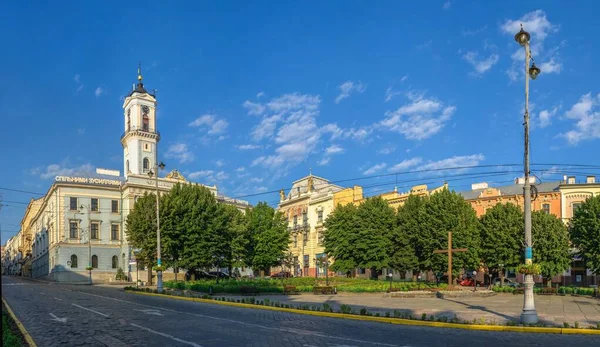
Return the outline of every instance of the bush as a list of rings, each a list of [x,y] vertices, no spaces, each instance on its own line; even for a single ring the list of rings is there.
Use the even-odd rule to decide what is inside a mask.
[[[343,304],[340,307],[340,309],[341,313],[346,314],[351,314],[352,312],[352,308],[350,306]]]
[[[122,268],[119,267],[116,274],[115,279],[115,280],[119,281],[123,281],[127,280],[127,277],[124,272]]]

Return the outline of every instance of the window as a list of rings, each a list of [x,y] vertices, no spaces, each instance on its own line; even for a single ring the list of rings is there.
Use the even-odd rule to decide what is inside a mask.
[[[115,269],[117,268],[118,262],[118,258],[115,254],[112,258],[112,268]]]
[[[581,202],[576,202],[578,203],[572,203],[572,212],[573,216],[575,215],[575,211],[579,208],[580,208],[582,204]]]
[[[98,259],[97,255],[93,255],[91,260],[92,264],[91,263],[92,268],[96,268],[97,270],[98,266]]]
[[[303,259],[304,265],[305,266],[309,266],[309,255],[304,255]]]
[[[324,234],[323,232],[319,232],[318,235],[318,245],[321,246],[323,245],[324,238]]]
[[[144,114],[143,117],[143,131],[149,131],[149,118],[147,114]]]
[[[150,163],[148,158],[144,158],[143,161],[143,168],[144,172],[145,172],[149,171],[150,167]]]
[[[111,227],[111,240],[118,240],[119,238],[119,225],[117,224],[112,224]]]
[[[73,211],[77,210],[78,208],[78,202],[76,197],[70,197],[70,210]]]
[[[298,245],[298,237],[296,233],[293,238],[293,242],[294,246],[292,247],[297,247]]]
[[[307,212],[303,212],[302,216],[303,224],[303,225],[307,225],[308,223],[308,217]]]
[[[127,129],[129,132],[130,128],[130,110],[128,110],[127,119]]]
[[[308,234],[306,231],[303,235],[303,246],[307,246],[308,240]]]
[[[323,221],[323,210],[319,210],[318,212],[317,210],[317,221],[320,223],[324,222]]]
[[[77,239],[78,237],[78,222],[72,221],[69,224],[69,237],[72,239]]]
[[[550,204],[546,203],[542,204],[542,209],[545,213],[549,214],[550,212]]]
[[[91,211],[94,212],[98,212],[99,210],[99,200],[96,198],[92,198],[91,201]]]
[[[297,216],[294,216],[293,219],[293,223],[294,227],[296,227],[298,223],[298,219]]]
[[[111,203],[111,212],[114,213],[118,213],[119,211],[119,201],[117,200],[112,200]]]
[[[90,226],[91,239],[99,239],[99,223],[97,222],[92,222]]]
[[[71,263],[71,268],[77,268],[78,266],[77,260],[78,260],[76,255],[71,255],[71,261],[70,259]]]

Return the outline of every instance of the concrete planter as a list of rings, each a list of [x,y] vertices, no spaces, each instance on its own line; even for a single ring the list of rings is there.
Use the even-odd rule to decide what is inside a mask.
[[[464,291],[441,291],[437,292],[437,298],[453,298],[474,297],[484,297],[495,296],[496,293],[490,290]]]
[[[436,292],[428,291],[408,291],[404,292],[392,292],[388,295],[393,298],[435,298],[436,296]]]

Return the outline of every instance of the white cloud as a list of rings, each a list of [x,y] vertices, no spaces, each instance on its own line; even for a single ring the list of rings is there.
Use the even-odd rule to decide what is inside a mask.
[[[423,43],[417,45],[416,48],[419,50],[429,48],[432,46],[432,41],[431,39]]]
[[[282,118],[278,113],[277,115],[269,116],[264,117],[258,125],[254,127],[254,128],[251,132],[251,136],[255,141],[259,141],[265,138],[269,138],[273,136],[274,132],[276,129],[279,122]]]
[[[224,160],[219,160],[215,161],[215,165],[218,167],[221,167],[225,165],[225,164]]]
[[[338,87],[340,89],[340,93],[336,98],[334,103],[339,104],[343,99],[347,98],[353,93],[362,93],[366,90],[366,86],[360,82],[360,81],[356,83],[351,81],[346,81]]]
[[[236,170],[236,172],[244,172],[246,170],[245,167],[241,166],[243,167],[238,167]]]
[[[576,145],[583,140],[596,139],[600,138],[600,109],[597,108],[600,103],[600,94],[593,98],[590,92],[581,97],[577,103],[576,103],[565,113],[565,117],[576,121],[573,129],[565,133],[558,134],[559,136],[564,138],[572,145]]]
[[[549,61],[545,62],[540,65],[540,69],[542,73],[554,73],[558,74],[560,73],[562,69],[562,65],[560,62],[556,61],[555,57],[551,57]]]
[[[166,158],[172,158],[177,160],[181,163],[185,163],[193,161],[195,157],[193,153],[189,150],[187,144],[181,143],[177,143],[170,145],[165,155]]]
[[[241,150],[250,150],[259,149],[263,147],[259,145],[257,145],[249,144],[246,144],[242,145],[238,145],[237,148]]]
[[[402,93],[401,91],[393,90],[391,86],[387,88],[385,95],[385,102],[387,102],[391,100],[393,98],[398,95],[401,95]]]
[[[229,175],[223,171],[203,170],[199,170],[201,171],[196,171],[189,174],[188,178],[195,180],[199,180],[203,183],[210,184],[215,184],[220,183],[228,179]]]
[[[382,170],[387,167],[387,164],[383,163],[381,163],[373,166],[366,170],[363,174],[366,175],[372,175]]]
[[[466,29],[461,30],[461,32],[462,36],[466,37],[470,36],[474,36],[486,30],[487,30],[487,25],[484,25],[483,27],[473,30],[464,30]]]
[[[229,125],[227,121],[223,119],[217,119],[217,116],[213,114],[204,114],[188,124],[189,127],[197,127],[203,130],[207,130],[207,135],[219,135],[224,133]],[[222,140],[226,137],[220,136],[218,140]]]
[[[358,141],[364,141],[373,131],[372,127],[368,126],[357,128],[353,128],[343,129],[339,127],[334,123],[330,123],[320,128],[321,133],[326,134],[330,134],[331,140],[342,139],[350,139]]]
[[[485,159],[485,156],[481,154],[473,154],[475,155],[461,156],[455,156],[437,161],[431,161],[418,167],[419,170],[437,170],[439,174],[442,170],[447,169],[453,169],[450,171],[457,172],[461,172],[469,169],[466,167],[476,166]]]
[[[542,61],[541,66],[548,68],[548,73],[559,73],[562,67],[557,58],[558,53],[558,49],[553,50],[544,55],[544,41],[552,34],[558,32],[560,26],[552,24],[547,18],[546,13],[542,10],[536,10],[526,14],[520,18],[515,20],[507,20],[499,27],[504,33],[513,37],[521,28],[522,23],[523,29],[531,35],[531,52],[536,61]],[[524,59],[524,55],[523,48],[518,47],[511,56],[513,63],[511,67],[507,70],[507,74],[512,81],[516,80],[520,74],[523,74],[522,63]]]
[[[247,100],[241,105],[245,108],[248,109],[248,114],[251,115],[260,115],[264,113],[266,109],[266,106],[265,106],[260,103],[255,103],[248,100]]]
[[[451,5],[451,1],[446,1],[443,5],[443,9],[446,9],[444,10],[450,9]]]
[[[35,168],[31,170],[31,174],[35,175],[39,175],[40,178],[45,180],[46,179],[54,178],[56,176],[73,176],[79,172],[86,173],[94,172],[94,167],[89,163],[80,165],[72,166],[68,157],[59,164],[51,164],[43,168]]]
[[[456,110],[456,106],[447,106],[443,103],[435,98],[425,98],[423,93],[410,92],[407,96],[411,102],[401,107],[394,111],[387,111],[385,119],[379,123],[379,127],[386,130],[397,132],[404,135],[407,139],[414,140],[424,140],[438,133],[452,116]]]
[[[80,135],[84,135],[85,133],[85,129],[83,128],[78,128],[77,130],[77,134]]]
[[[316,163],[320,166],[322,166],[326,165],[330,162],[331,158],[329,157],[325,157]]]
[[[204,114],[188,124],[188,126],[193,127],[200,127],[206,125],[210,125],[214,122],[215,116],[216,115],[208,114]]]
[[[408,76],[406,75],[401,78],[401,82],[403,82],[407,80],[408,78]]]
[[[480,58],[478,52],[469,51],[463,55],[463,59],[472,65],[475,70],[474,73],[477,75],[481,75],[492,68],[499,60],[499,55],[494,53],[486,58]]]
[[[421,163],[422,163],[422,159],[419,157],[414,157],[416,158],[407,159],[393,166],[388,169],[389,172],[399,172],[404,171]]]
[[[104,90],[100,87],[98,87],[96,88],[94,93],[96,97],[100,97],[104,92]]]
[[[262,92],[257,93],[256,97],[259,98],[263,97],[264,95],[265,97],[265,93],[261,91]]]
[[[390,146],[384,147],[378,150],[377,153],[380,154],[387,155],[393,153],[396,149],[396,147],[391,145]]]
[[[77,94],[82,88],[83,90],[84,85],[81,83],[80,76],[79,74],[76,74],[73,79],[77,87],[76,92]]]
[[[341,147],[335,144],[332,145],[326,149],[325,154],[329,155],[340,154],[344,152],[344,149]]]
[[[546,127],[552,123],[551,120],[556,114],[558,110],[558,107],[554,107],[553,109],[549,110],[548,109],[540,111],[536,118],[533,119],[533,123],[541,128],[545,128]]]

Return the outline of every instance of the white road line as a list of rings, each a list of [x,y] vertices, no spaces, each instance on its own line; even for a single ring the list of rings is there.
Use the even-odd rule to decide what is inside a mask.
[[[53,298],[59,301],[62,301],[62,299],[55,297]]]
[[[377,342],[334,336],[305,330],[288,328],[278,328],[266,326],[229,319],[181,311],[174,310],[161,307],[160,310],[171,312],[216,320],[224,321],[257,328],[268,330],[278,331],[292,333],[300,335],[309,335],[326,338],[365,344],[390,347],[412,347],[408,345],[397,345]],[[155,309],[155,306],[146,305],[126,300],[108,297],[96,294],[87,293],[78,291],[78,293],[107,299]]]
[[[133,326],[149,332],[168,338],[178,342],[190,345],[196,347],[204,347],[201,345],[197,344],[193,342],[186,341],[173,336],[150,329],[133,323],[130,324]]]
[[[109,315],[93,310],[76,304],[72,303],[72,305],[88,311],[98,314],[105,317],[109,317]]]

